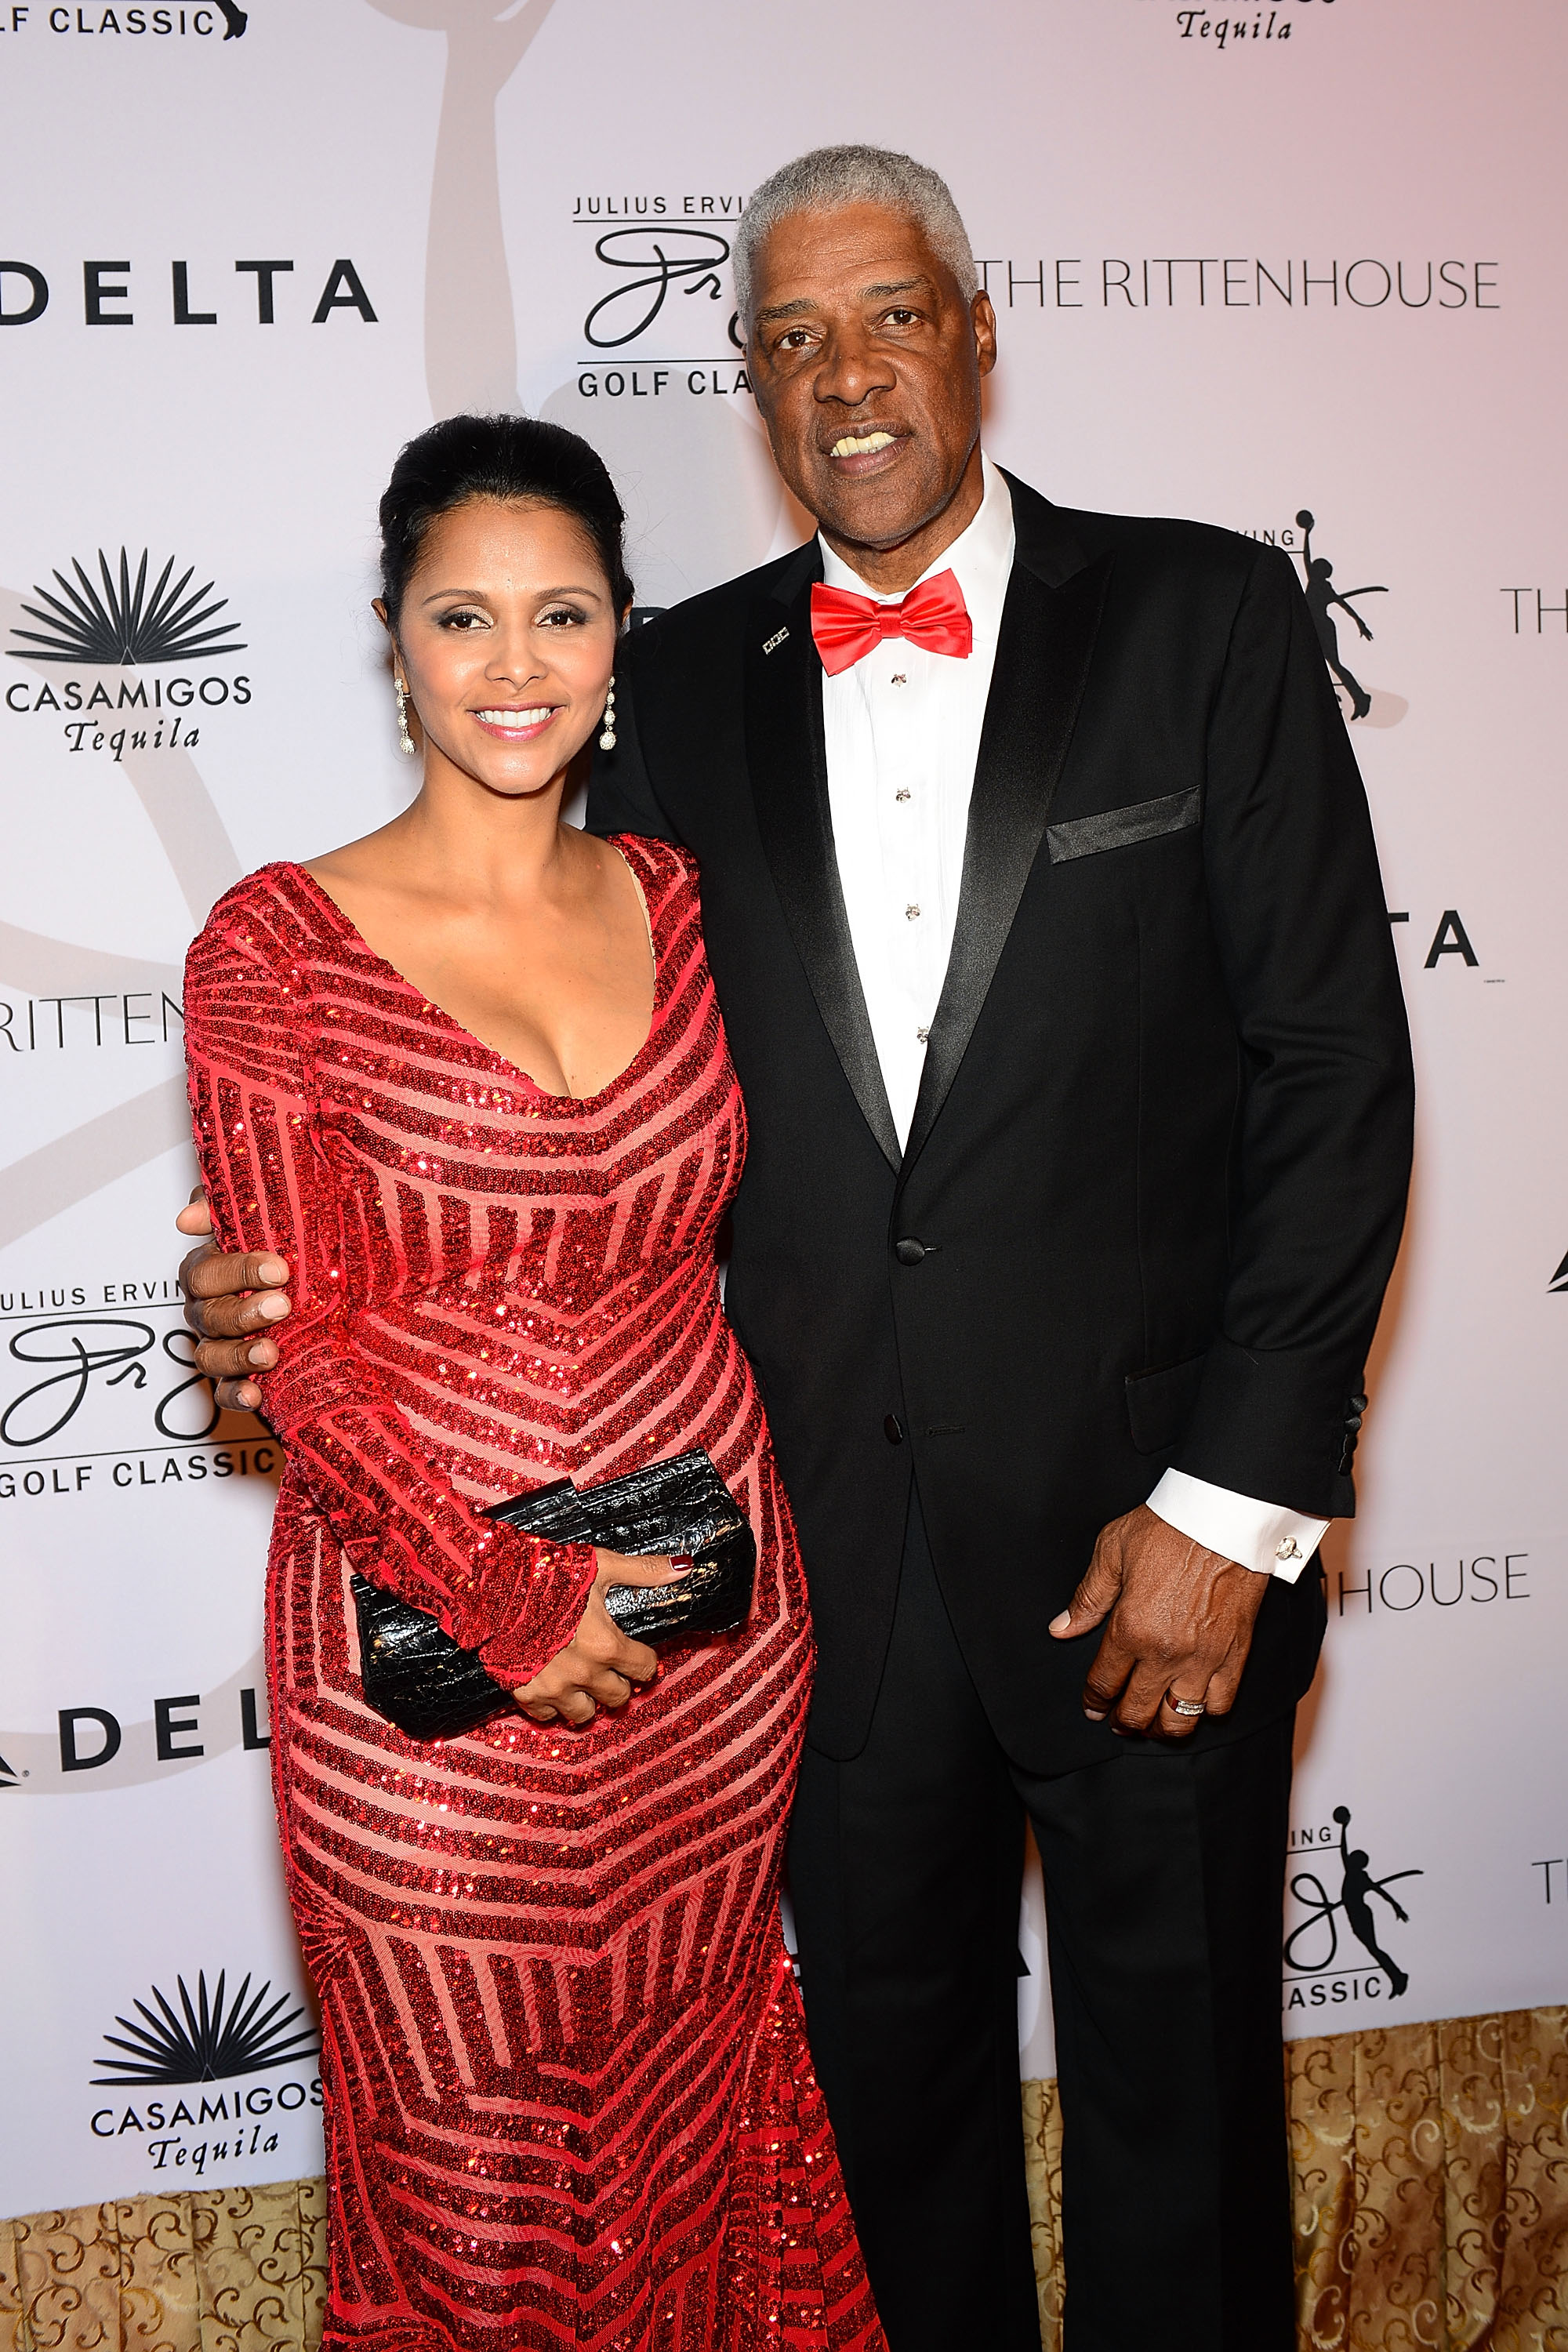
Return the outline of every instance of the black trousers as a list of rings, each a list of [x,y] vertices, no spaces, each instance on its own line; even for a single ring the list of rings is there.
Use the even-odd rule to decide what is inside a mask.
[[[1014,1767],[993,1734],[950,1627],[917,1506],[912,1507],[889,1654],[866,1749],[847,1763],[805,1750],[794,1818],[789,1868],[809,2030],[889,2352],[949,2352],[960,2342],[998,2352],[1038,2352],[1039,2337],[1024,2176],[1017,2057],[1017,1926],[1026,1816],[1043,1861],[1063,2126],[1063,2253],[1068,2352],[1293,2352],[1295,2341],[1279,1999],[1279,1952],[1292,1720],[1195,1752],[1138,1742],[1109,1762],[1045,1780]]]

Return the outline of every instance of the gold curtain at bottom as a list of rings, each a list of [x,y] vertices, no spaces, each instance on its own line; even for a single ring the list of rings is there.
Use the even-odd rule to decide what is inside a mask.
[[[1568,2352],[1568,2008],[1551,2008],[1335,2035],[1286,2045],[1298,2286],[1298,2352]],[[1025,2127],[1043,2343],[1047,2352],[1062,2352],[1059,2195],[1061,2123],[1054,2083],[1024,2085]]]
[[[326,2290],[326,2200],[321,2179],[258,2187],[147,2196],[0,2223],[0,2352],[309,2352],[320,2344]]]
[[[1568,2009],[1549,2009],[1347,2034],[1287,2045],[1299,2284],[1300,2352],[1568,2352]],[[0,2222],[0,2352],[314,2352],[325,2291],[325,2206],[320,2180],[151,2197]],[[1059,2211],[1061,2124],[1054,2083],[1024,2084],[1024,2124],[1045,2352],[1062,2352]]]
[[[1300,2042],[1288,2048],[1301,2352],[1568,2352],[1568,2008],[1553,2007]]]

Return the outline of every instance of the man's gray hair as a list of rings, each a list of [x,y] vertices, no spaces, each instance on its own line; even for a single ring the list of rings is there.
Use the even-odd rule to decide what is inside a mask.
[[[734,284],[741,320],[748,329],[752,319],[756,260],[766,236],[783,218],[803,212],[826,212],[858,204],[872,204],[909,218],[921,229],[932,251],[951,270],[966,301],[972,299],[979,284],[969,236],[948,186],[937,173],[906,154],[863,144],[818,148],[783,166],[756,187],[741,218],[733,246]]]

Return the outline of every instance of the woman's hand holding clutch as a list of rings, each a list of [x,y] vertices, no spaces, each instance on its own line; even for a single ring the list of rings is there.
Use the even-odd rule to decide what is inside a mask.
[[[629,1639],[614,1622],[605,1608],[605,1593],[615,1586],[661,1586],[679,1581],[690,1573],[691,1560],[665,1556],[625,1556],[597,1548],[598,1570],[575,1635],[527,1685],[513,1693],[518,1704],[535,1722],[544,1724],[559,1719],[578,1727],[592,1721],[599,1707],[613,1711],[626,1706],[635,1687],[648,1683],[657,1672],[658,1657],[652,1646]]]

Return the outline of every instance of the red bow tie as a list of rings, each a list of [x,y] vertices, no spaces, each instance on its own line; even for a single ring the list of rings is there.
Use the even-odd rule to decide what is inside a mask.
[[[973,627],[958,582],[951,569],[919,584],[899,602],[886,603],[823,583],[813,584],[811,594],[811,630],[826,672],[837,675],[872,652],[884,639],[900,637],[920,647],[955,658],[966,658],[972,651]]]

